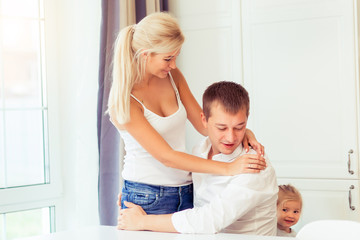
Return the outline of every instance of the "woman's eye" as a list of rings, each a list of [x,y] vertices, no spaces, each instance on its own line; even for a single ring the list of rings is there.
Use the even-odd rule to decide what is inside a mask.
[[[240,131],[244,130],[243,129],[243,127],[241,128],[235,128],[235,130]]]
[[[170,59],[163,59],[168,62],[172,60]]]
[[[218,130],[223,131],[227,130],[225,129],[227,128],[218,128]]]

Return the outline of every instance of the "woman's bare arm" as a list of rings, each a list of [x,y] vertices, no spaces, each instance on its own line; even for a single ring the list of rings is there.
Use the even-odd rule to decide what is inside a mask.
[[[146,151],[147,151],[156,159],[166,166],[187,171],[205,173],[224,175],[233,175],[243,173],[256,173],[265,168],[265,161],[261,156],[255,155],[249,155],[249,158],[235,161],[231,163],[227,163],[215,161],[211,161],[182,152],[173,150],[170,146],[154,128],[150,124],[144,116],[142,107],[136,101],[132,99],[130,104],[131,112],[130,110],[131,119],[128,123],[121,125],[114,118],[112,121],[115,126],[120,129],[124,129],[130,133]]]
[[[180,96],[182,102],[186,110],[188,119],[199,133],[205,136],[207,136],[207,132],[202,123],[200,115],[202,111],[202,109],[191,92],[187,83],[182,73],[177,68],[173,70],[172,69],[171,73],[174,80],[177,86]]]

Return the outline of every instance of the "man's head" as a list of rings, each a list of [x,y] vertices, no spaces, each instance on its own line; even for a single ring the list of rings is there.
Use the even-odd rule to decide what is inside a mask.
[[[208,135],[212,144],[211,156],[219,153],[230,154],[241,144],[244,137],[249,111],[249,97],[247,92],[241,85],[234,82],[221,81],[210,85],[205,91],[203,95],[203,106],[202,121],[208,132]]]

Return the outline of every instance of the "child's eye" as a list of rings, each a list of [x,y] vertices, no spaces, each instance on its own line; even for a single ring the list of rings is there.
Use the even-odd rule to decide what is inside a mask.
[[[300,212],[297,210],[293,212],[296,214],[298,214]]]
[[[289,210],[285,209],[282,209],[283,212],[287,212]]]

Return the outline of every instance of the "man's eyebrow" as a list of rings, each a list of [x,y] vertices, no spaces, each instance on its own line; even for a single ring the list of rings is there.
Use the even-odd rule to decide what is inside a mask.
[[[225,124],[219,123],[215,123],[216,126],[228,126]],[[235,126],[240,126],[245,124],[245,122],[242,122],[238,124]]]

